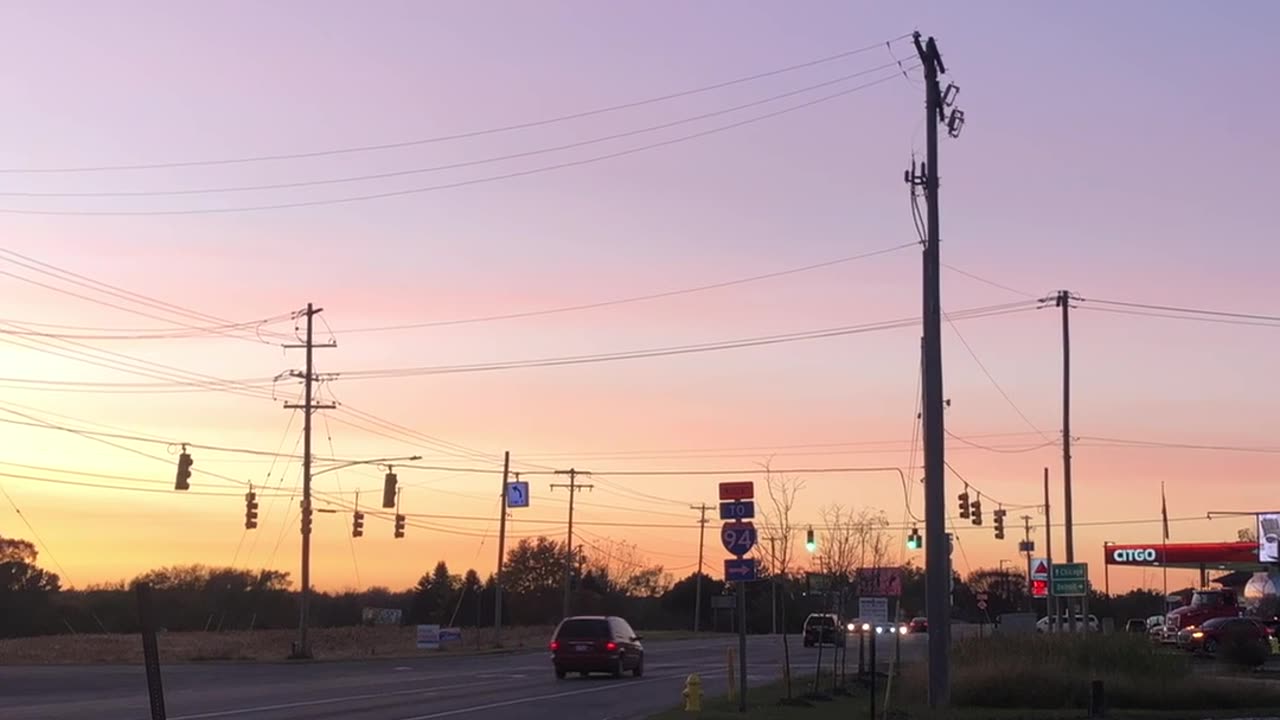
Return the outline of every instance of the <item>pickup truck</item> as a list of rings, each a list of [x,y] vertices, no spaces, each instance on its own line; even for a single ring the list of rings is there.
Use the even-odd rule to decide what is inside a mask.
[[[1244,614],[1244,609],[1234,591],[1229,589],[1211,590],[1195,590],[1190,604],[1173,610],[1167,614],[1162,639],[1164,643],[1176,643],[1179,632],[1185,629],[1193,629],[1201,626],[1210,619],[1222,617],[1237,617]]]

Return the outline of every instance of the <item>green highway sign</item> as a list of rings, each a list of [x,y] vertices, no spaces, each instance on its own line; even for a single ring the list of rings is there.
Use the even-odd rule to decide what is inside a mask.
[[[1088,563],[1063,563],[1050,566],[1051,580],[1051,594],[1058,597],[1081,597],[1087,595],[1088,589]]]

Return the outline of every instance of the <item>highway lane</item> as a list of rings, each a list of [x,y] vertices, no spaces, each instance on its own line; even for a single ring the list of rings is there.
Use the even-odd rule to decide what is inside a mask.
[[[166,666],[163,671],[169,720],[293,720],[335,718],[358,720],[432,720],[436,718],[510,718],[518,720],[564,716],[597,720],[634,718],[678,704],[687,674],[699,672],[708,696],[726,692],[726,648],[736,647],[736,638],[718,636],[705,639],[646,643],[646,676],[616,680],[604,677],[555,679],[545,653],[299,664],[194,664]],[[0,667],[0,716],[8,720],[58,720],[87,717],[128,720],[149,718],[144,675],[140,666]],[[771,682],[781,676],[782,649],[777,637],[749,637],[748,665],[750,686]],[[792,639],[793,672],[798,675],[812,668],[816,653]],[[923,637],[904,640],[904,660],[920,653]],[[882,637],[881,656],[885,662],[892,654],[892,642]],[[850,669],[857,666],[857,647],[851,644]]]

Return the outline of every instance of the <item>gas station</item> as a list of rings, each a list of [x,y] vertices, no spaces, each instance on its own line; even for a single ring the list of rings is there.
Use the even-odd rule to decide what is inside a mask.
[[[1199,570],[1200,588],[1207,588],[1211,582],[1208,574],[1212,571],[1226,573],[1211,580],[1224,588],[1234,589],[1246,603],[1255,603],[1263,597],[1280,594],[1280,577],[1276,563],[1263,560],[1269,549],[1265,539],[1261,542],[1231,542],[1104,544],[1105,570],[1113,566]]]

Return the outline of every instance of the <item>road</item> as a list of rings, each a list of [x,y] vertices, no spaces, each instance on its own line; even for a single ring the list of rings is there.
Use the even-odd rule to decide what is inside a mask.
[[[726,648],[737,647],[736,638],[717,636],[704,639],[647,643],[645,676],[620,680],[604,677],[555,679],[546,653],[290,664],[186,664],[162,668],[168,720],[239,719],[250,720],[433,720],[437,718],[526,720],[569,717],[584,720],[629,720],[678,705],[687,675],[700,673],[707,696],[720,695],[727,690]],[[146,720],[150,718],[145,677],[141,666],[0,666],[0,716],[7,720]],[[781,676],[782,649],[778,637],[752,636],[748,644],[748,686],[772,682]],[[803,648],[794,636],[791,643],[794,675],[812,671],[816,650]],[[907,636],[902,643],[904,662],[923,656],[925,636]],[[880,639],[881,657],[886,663],[893,653],[893,641],[886,635]],[[850,644],[849,668],[857,667],[857,645]]]

